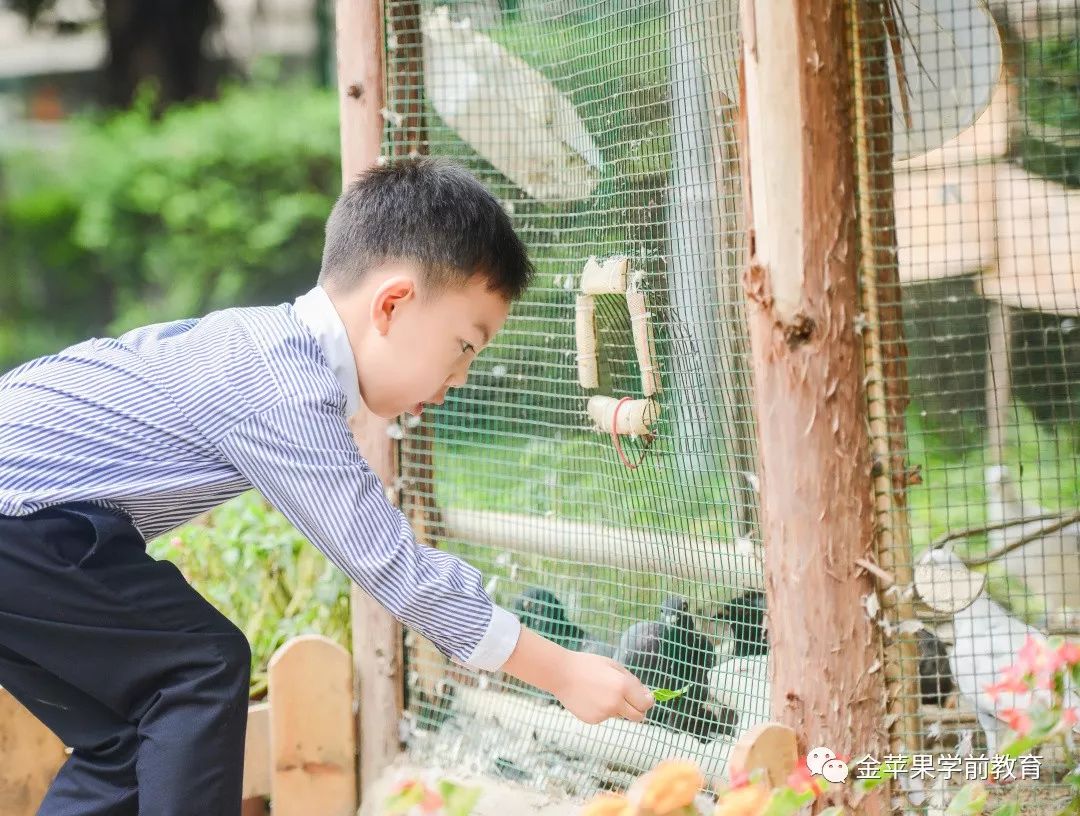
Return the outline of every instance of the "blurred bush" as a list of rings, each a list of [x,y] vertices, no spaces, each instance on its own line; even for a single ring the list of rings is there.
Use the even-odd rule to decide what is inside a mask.
[[[94,335],[118,333],[137,325],[202,314],[219,307],[289,301],[316,279],[321,255],[323,224],[340,186],[338,116],[334,93],[303,87],[260,87],[227,90],[219,102],[173,108],[155,121],[147,96],[132,110],[109,118],[74,121],[66,147],[56,154],[20,153],[0,158],[0,264],[0,314],[0,370]]]

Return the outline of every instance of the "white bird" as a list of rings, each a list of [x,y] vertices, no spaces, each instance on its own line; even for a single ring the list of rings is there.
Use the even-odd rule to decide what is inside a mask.
[[[742,732],[770,720],[771,684],[768,671],[768,654],[726,660],[715,667],[709,673],[708,705],[723,706],[734,710],[739,714],[738,730]]]
[[[1030,591],[1041,598],[1046,610],[1045,624],[1049,626],[1073,626],[1080,620],[1080,522],[1040,537],[1010,552],[999,561],[1009,574],[1023,581]],[[1053,521],[1036,519],[1050,512],[1036,502],[1023,499],[1006,465],[993,465],[986,469],[985,477],[988,500],[987,521],[992,524],[1008,521],[1025,521],[1000,530],[989,531],[988,536],[989,550],[994,551],[1019,538],[1037,531]]]
[[[985,690],[988,685],[999,682],[1005,669],[1018,662],[1021,649],[1029,637],[1045,644],[1047,638],[1042,632],[1013,617],[983,593],[971,605],[954,614],[953,629],[954,644],[950,657],[950,666],[961,696],[974,710],[985,736],[988,754],[994,756],[1009,732],[1002,713],[1009,709],[1030,710],[1034,701],[1046,707],[1051,703],[1049,692],[1040,689],[1033,692],[1003,692],[994,700]],[[965,569],[962,561],[948,547],[929,550],[923,557],[922,561],[951,569]],[[1071,688],[1067,688],[1067,705],[1080,705],[1080,696]]]

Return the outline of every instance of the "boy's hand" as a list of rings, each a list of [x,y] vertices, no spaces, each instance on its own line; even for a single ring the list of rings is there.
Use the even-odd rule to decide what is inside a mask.
[[[572,652],[544,638],[526,627],[522,627],[518,644],[503,670],[523,681],[551,693],[573,714],[586,723],[595,724],[612,717],[622,717],[637,722],[643,721],[645,714],[654,703],[653,696],[637,678],[615,660],[597,655]]]
[[[653,696],[638,679],[623,666],[610,658],[597,655],[571,652],[567,660],[567,676],[564,682],[551,690],[567,710],[587,724],[596,724],[612,717],[621,717],[636,722],[644,722],[645,714],[654,703]]]

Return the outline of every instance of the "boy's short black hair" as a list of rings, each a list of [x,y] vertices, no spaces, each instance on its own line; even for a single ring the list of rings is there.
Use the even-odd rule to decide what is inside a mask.
[[[424,157],[399,161],[365,171],[341,194],[328,219],[319,283],[325,287],[352,287],[372,268],[387,261],[408,260],[420,265],[426,290],[431,292],[468,281],[475,273],[485,276],[489,288],[514,301],[528,288],[534,269],[505,209],[467,170],[448,161]]]

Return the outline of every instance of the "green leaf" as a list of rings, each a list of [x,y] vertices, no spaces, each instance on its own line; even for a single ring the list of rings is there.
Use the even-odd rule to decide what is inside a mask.
[[[790,788],[782,788],[777,791],[769,801],[761,816],[792,816],[816,798],[811,790],[801,794]]]
[[[999,807],[992,812],[991,816],[1019,816],[1020,812],[1020,807],[1018,803],[1014,802],[1008,802]]]
[[[987,800],[988,795],[984,786],[977,782],[972,782],[960,789],[950,803],[945,812],[947,816],[976,816],[983,813]]]
[[[840,806],[833,806],[821,811],[820,816],[845,816],[845,810]]]
[[[469,816],[472,812],[483,791],[477,787],[465,787],[448,780],[441,780],[439,784],[439,791],[444,801],[444,808],[448,816]]]
[[[1001,750],[1001,755],[1013,758],[1017,758],[1031,749],[1039,745],[1042,740],[1038,737],[1030,735],[1029,736],[1021,737],[1011,742]]]
[[[672,690],[661,688],[652,690],[653,697],[656,702],[666,702],[679,697],[686,693],[691,687],[689,684],[681,689],[676,690]]]

